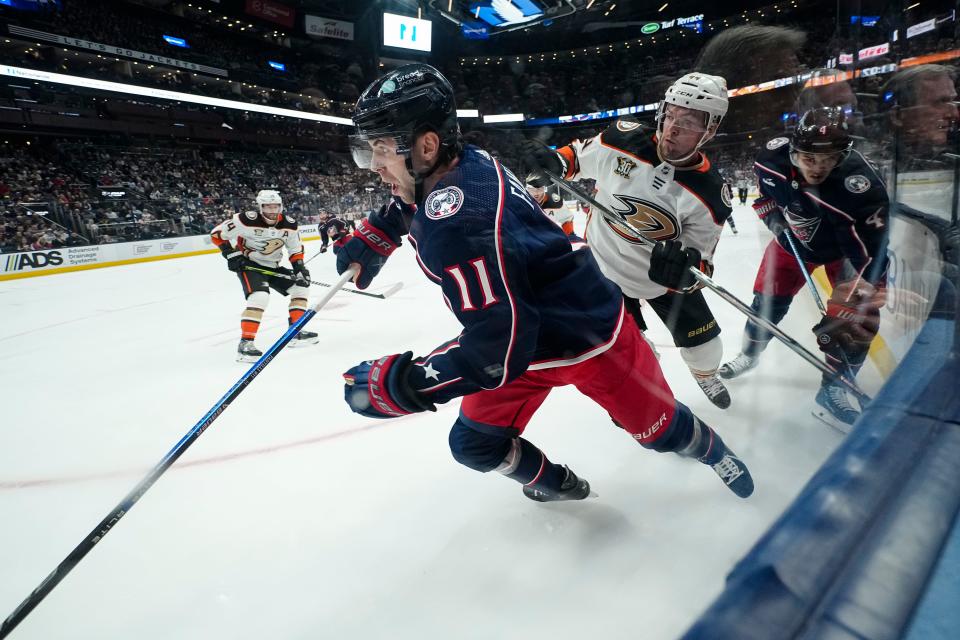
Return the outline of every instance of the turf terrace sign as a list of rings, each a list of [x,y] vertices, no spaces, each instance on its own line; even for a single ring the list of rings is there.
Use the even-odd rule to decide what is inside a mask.
[[[655,33],[660,30],[671,28],[678,26],[696,29],[702,22],[704,18],[704,13],[692,16],[679,18],[673,20],[657,22],[649,22],[642,25],[641,29],[641,33],[648,35]]]

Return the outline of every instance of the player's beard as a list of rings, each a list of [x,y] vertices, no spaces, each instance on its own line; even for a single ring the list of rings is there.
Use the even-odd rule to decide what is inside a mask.
[[[683,153],[677,152],[673,142],[663,139],[659,139],[657,149],[659,155],[662,160],[672,163],[687,162],[696,155],[697,149],[695,146]],[[674,146],[674,150],[667,150],[667,144]]]

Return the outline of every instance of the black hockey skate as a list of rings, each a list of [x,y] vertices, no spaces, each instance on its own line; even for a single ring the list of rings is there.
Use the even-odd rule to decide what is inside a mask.
[[[288,347],[295,348],[306,346],[319,342],[318,333],[302,330],[288,343]]]
[[[744,463],[732,452],[723,445],[725,452],[718,462],[712,463],[708,462],[701,458],[700,461],[709,465],[729,489],[740,498],[747,498],[754,492],[754,485],[751,474]]]
[[[543,502],[576,500],[581,500],[591,496],[590,484],[584,479],[580,479],[572,470],[565,466],[566,475],[558,491],[532,485],[523,485],[523,495],[534,501]]]
[[[716,374],[705,376],[694,374],[697,384],[712,403],[722,409],[728,409],[731,403],[731,398],[729,393],[724,384]]]
[[[751,474],[745,465],[733,451],[729,449],[720,436],[711,428],[693,416],[695,430],[691,442],[684,448],[677,451],[679,456],[694,458],[700,462],[712,468],[728,488],[740,498],[747,498],[754,492],[754,485]]]
[[[852,426],[860,416],[859,411],[851,404],[845,388],[838,384],[829,384],[821,386],[815,399],[817,406],[813,411],[813,415],[821,421],[844,434],[848,434],[852,430]]]
[[[741,352],[737,357],[720,367],[718,371],[719,376],[724,379],[733,379],[750,370],[757,366],[759,358],[758,356],[751,356]]]
[[[255,345],[253,340],[241,339],[237,351],[236,362],[256,362],[263,354]]]

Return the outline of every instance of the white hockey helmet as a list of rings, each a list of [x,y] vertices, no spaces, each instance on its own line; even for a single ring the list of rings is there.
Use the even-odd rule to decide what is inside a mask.
[[[699,148],[713,137],[727,112],[729,103],[726,80],[722,77],[696,72],[691,72],[676,80],[667,90],[660,104],[657,117],[658,127],[658,134],[662,135],[663,117],[667,103],[690,109],[705,112],[704,132],[694,150],[681,161],[693,156]]]
[[[278,219],[279,215],[283,210],[283,205],[281,195],[275,190],[260,190],[257,194],[255,199],[258,206],[258,211],[263,218],[273,224]],[[264,205],[269,205],[274,204],[279,205],[278,215],[271,218],[265,215],[264,214],[263,209]]]

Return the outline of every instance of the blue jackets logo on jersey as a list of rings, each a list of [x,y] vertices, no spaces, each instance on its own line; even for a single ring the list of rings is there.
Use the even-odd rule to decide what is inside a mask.
[[[789,142],[789,138],[783,137],[778,137],[771,140],[765,145],[768,150],[774,150],[781,147]]]
[[[452,216],[460,209],[464,201],[464,193],[457,187],[451,186],[431,193],[427,199],[425,205],[425,212],[428,218],[433,220],[437,220]]]
[[[851,192],[857,194],[863,193],[869,190],[871,186],[871,182],[865,175],[856,174],[847,177],[844,182],[846,189]]]

